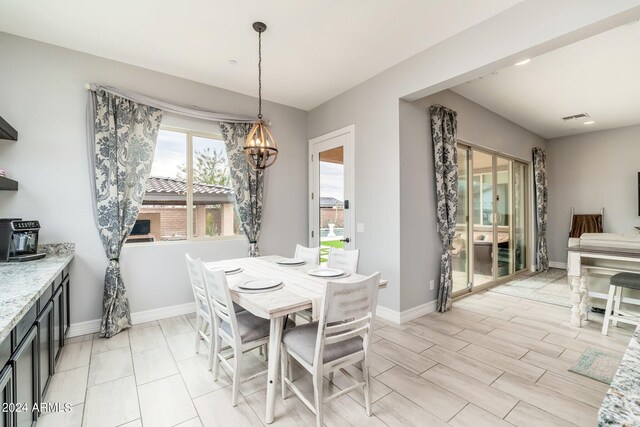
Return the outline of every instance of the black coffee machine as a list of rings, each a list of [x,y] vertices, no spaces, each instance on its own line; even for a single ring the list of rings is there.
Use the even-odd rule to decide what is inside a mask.
[[[38,221],[34,220],[25,221],[18,218],[6,218],[0,220],[0,262],[15,261],[19,262],[33,260],[43,258],[46,254],[37,252],[38,244],[38,236],[40,225]]]

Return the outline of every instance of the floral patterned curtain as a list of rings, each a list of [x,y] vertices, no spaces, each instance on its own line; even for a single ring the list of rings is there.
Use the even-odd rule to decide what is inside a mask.
[[[458,174],[456,141],[457,137],[457,113],[440,105],[432,105],[430,109],[431,124],[434,158],[434,165],[437,202],[437,226],[443,248],[441,258],[440,279],[438,291],[438,311],[443,312],[451,309],[453,284],[452,269],[452,244],[455,233],[458,196]]]
[[[259,257],[258,241],[262,217],[263,194],[264,184],[264,171],[251,169],[247,161],[243,148],[246,142],[248,134],[252,127],[253,123],[237,123],[221,122],[220,125],[226,146],[232,185],[235,193],[236,205],[242,228],[250,242],[249,257]]]
[[[124,243],[135,223],[146,188],[146,183],[151,170],[157,136],[162,117],[162,111],[152,107],[142,105],[102,90],[90,90],[89,137],[92,145],[95,180],[95,198],[98,230],[109,262],[105,275],[103,302],[103,315],[99,336],[110,338],[131,325],[129,305],[125,286],[120,273],[119,257]]]
[[[536,271],[547,271],[549,267],[546,233],[547,221],[547,210],[548,194],[546,164],[546,153],[544,149],[537,147],[533,149],[533,160],[535,188],[536,210],[536,219],[537,223],[536,234],[537,239],[536,262]]]

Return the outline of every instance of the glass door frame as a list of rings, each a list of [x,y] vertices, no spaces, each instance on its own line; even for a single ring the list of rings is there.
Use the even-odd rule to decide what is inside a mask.
[[[320,160],[317,152],[321,149],[324,150],[340,146],[344,146],[344,191],[345,205],[344,209],[345,235],[348,239],[344,244],[344,250],[356,249],[356,232],[355,211],[356,207],[355,180],[355,125],[351,125],[309,140],[309,196],[308,200],[309,210],[309,226],[308,243],[309,247],[319,247],[321,243],[319,211],[320,210],[319,167]],[[343,144],[331,141],[342,136],[346,136]]]
[[[531,162],[481,146],[470,143],[458,138],[456,146],[468,151],[466,168],[467,172],[466,182],[468,199],[467,204],[467,221],[466,225],[467,231],[467,287],[452,293],[454,298],[481,291],[511,280],[530,271],[531,266],[530,239],[531,235],[530,231],[532,214],[531,209]],[[510,272],[512,266],[514,272],[503,277],[497,279],[498,251],[497,226],[496,222],[497,192],[497,157],[512,161],[509,165],[509,177],[513,179],[514,160],[526,166],[524,176],[525,181],[523,194],[525,215],[524,239],[525,243],[525,267],[519,271],[515,271],[515,260],[516,248],[514,244],[510,260]],[[474,151],[484,153],[492,156],[492,191],[493,197],[492,208],[493,257],[492,261],[493,271],[493,280],[477,286],[473,284],[473,277],[475,265],[473,237],[474,233],[473,214],[473,208],[474,198],[472,186],[473,180],[473,163]],[[515,185],[512,181],[509,196],[509,204],[513,212],[515,189]],[[511,211],[512,219],[509,224],[510,240],[515,234],[515,215]]]

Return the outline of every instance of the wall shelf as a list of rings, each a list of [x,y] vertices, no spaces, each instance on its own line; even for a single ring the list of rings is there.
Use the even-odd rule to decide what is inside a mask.
[[[0,118],[0,140],[5,140],[18,141],[18,132],[1,117]]]
[[[5,191],[17,191],[18,189],[18,181],[13,180],[2,176],[0,176],[0,191],[4,190]]]

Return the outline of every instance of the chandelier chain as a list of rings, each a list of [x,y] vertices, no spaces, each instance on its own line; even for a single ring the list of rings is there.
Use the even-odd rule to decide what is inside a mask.
[[[258,87],[259,97],[258,102],[259,104],[258,119],[262,120],[262,101],[261,92],[262,88],[261,79],[261,65],[262,61],[261,50],[261,37],[262,31],[258,31],[259,37],[258,36],[259,57],[258,63],[259,79],[259,89]]]

